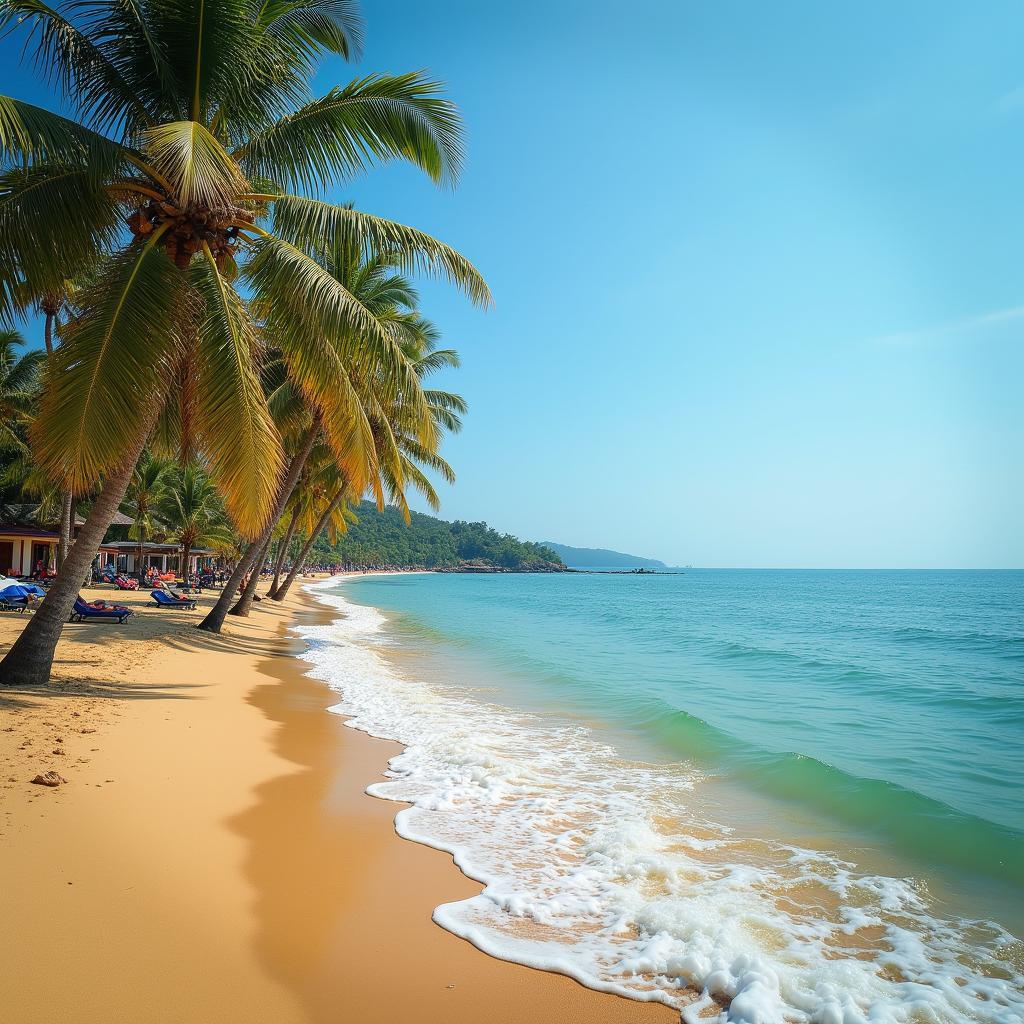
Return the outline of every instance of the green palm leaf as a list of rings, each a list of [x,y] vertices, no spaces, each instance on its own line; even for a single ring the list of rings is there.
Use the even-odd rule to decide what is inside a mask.
[[[440,498],[432,484],[423,472],[411,459],[403,458],[403,470],[407,485],[412,487],[423,496],[433,511],[440,511],[441,505]],[[448,469],[445,479],[450,483],[454,483],[454,474],[443,459],[436,457],[438,461],[444,464]]]
[[[237,165],[220,143],[203,125],[195,121],[180,121],[160,125],[145,132],[145,151],[151,164],[170,184],[175,198],[184,206],[198,205],[215,208],[228,208],[233,206],[235,197],[246,189],[247,184]]]
[[[436,182],[456,177],[461,161],[461,123],[455,106],[440,95],[439,85],[417,72],[399,76],[373,75],[332,91],[282,118],[238,148],[234,154],[249,177],[263,177],[286,184],[289,188],[305,190],[326,189],[339,175],[347,178],[366,169],[372,162],[405,158],[428,173]]]
[[[485,306],[491,303],[491,294],[481,275],[471,263],[452,248],[427,234],[394,221],[359,212],[345,205],[335,205],[308,198],[288,195],[275,198],[273,202],[273,233],[301,248],[308,250],[332,246],[372,253],[388,261],[390,266],[409,272],[419,272],[443,277],[460,289],[474,302]]]
[[[117,205],[110,195],[86,169],[48,164],[15,168],[0,175],[0,320],[9,321],[23,304],[22,292],[34,295],[63,292],[68,278],[81,268],[93,265],[103,251],[114,242],[120,226]]]
[[[101,131],[120,128],[129,132],[137,126],[151,123],[151,118],[138,92],[125,78],[117,65],[90,34],[74,24],[60,12],[39,0],[4,0],[0,5],[0,28],[16,23],[29,29],[25,47],[34,49],[33,62],[41,78],[58,87],[71,101],[89,125]],[[118,5],[104,4],[96,6],[109,7]],[[78,3],[72,9],[86,6]]]
[[[151,402],[162,402],[174,358],[192,308],[184,277],[157,245],[158,232],[144,245],[135,245],[112,259],[106,269],[79,299],[81,313],[66,327],[64,341],[50,361],[41,409],[31,431],[35,458],[48,475],[76,492],[84,492],[123,458],[127,439],[138,437],[148,419]]]
[[[175,72],[168,59],[165,47],[157,35],[154,20],[157,6],[148,0],[109,0],[97,9],[86,31],[117,68],[154,122],[160,120],[181,120],[187,113],[184,103],[175,90]],[[130,127],[140,128],[148,125],[144,122]]]
[[[9,161],[24,164],[46,160],[61,166],[77,166],[88,170],[98,180],[108,178],[130,158],[130,151],[100,134],[72,121],[44,109],[7,96],[0,96],[0,151]]]
[[[24,441],[24,428],[30,422],[36,406],[45,354],[39,351],[18,352],[26,343],[17,330],[0,330],[0,451],[16,451],[23,454],[27,450]],[[19,460],[25,456],[19,454]]]
[[[468,411],[468,406],[464,399],[460,396],[447,392],[435,390],[424,390],[424,397],[436,418],[444,417],[444,425],[447,430],[457,433],[461,428],[461,421],[459,417],[465,415]]]
[[[399,388],[413,392],[418,391],[418,383],[400,347],[362,302],[335,277],[308,255],[284,240],[268,237],[256,243],[254,256],[245,269],[261,308],[272,311],[276,338],[291,341],[311,333],[327,338],[342,357],[342,365],[354,370],[360,365],[379,365],[393,394]]]
[[[422,464],[440,475],[444,481],[450,484],[454,484],[456,479],[454,471],[448,462],[436,452],[420,444],[415,439],[403,437],[400,443],[403,451],[418,463]]]
[[[200,331],[204,343],[198,348],[197,437],[207,457],[210,473],[222,494],[229,512],[243,534],[254,537],[264,525],[275,496],[283,462],[280,436],[269,413],[254,355],[259,347],[258,331],[240,297],[219,273],[208,247],[192,278],[205,303],[206,315]]]
[[[350,0],[261,0],[253,5],[258,9],[257,22],[270,35],[278,39],[294,53],[309,61],[324,49],[348,59],[354,59],[361,53],[363,42],[363,24],[356,4]]]

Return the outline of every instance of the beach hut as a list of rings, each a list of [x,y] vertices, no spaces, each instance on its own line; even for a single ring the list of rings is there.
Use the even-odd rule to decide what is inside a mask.
[[[46,522],[40,515],[39,505],[19,504],[0,504],[0,575],[15,577],[30,576],[40,568],[49,571],[55,570],[59,538],[59,528],[56,523]],[[124,532],[134,521],[129,517],[117,512],[112,522],[108,537]],[[106,540],[100,547],[99,568],[116,559],[117,549],[109,545]],[[86,520],[76,515],[72,530],[72,538],[76,537]]]
[[[8,518],[0,519],[0,575],[13,577],[30,575],[40,566],[44,569],[53,569],[59,538],[57,534],[29,521]]]
[[[106,541],[100,548],[100,569],[109,564],[113,564],[117,570],[127,575],[138,575],[140,548],[137,541]],[[146,542],[142,548],[142,569],[152,566],[162,573],[175,572],[181,575],[184,570],[181,564],[181,545],[174,543]],[[197,548],[190,551],[188,571],[191,576],[196,575],[201,567],[208,563],[214,553],[211,549]]]

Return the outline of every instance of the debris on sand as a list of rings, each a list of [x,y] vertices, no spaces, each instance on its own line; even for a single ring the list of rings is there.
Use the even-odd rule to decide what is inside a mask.
[[[31,780],[33,784],[41,785],[49,787],[56,787],[62,784],[66,784],[68,780],[55,771],[51,770],[44,773],[37,775]]]

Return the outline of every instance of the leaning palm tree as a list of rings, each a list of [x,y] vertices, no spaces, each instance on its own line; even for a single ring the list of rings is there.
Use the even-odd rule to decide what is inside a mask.
[[[394,452],[395,458],[381,461],[381,474],[389,499],[402,513],[407,523],[411,517],[405,491],[410,488],[419,492],[436,512],[440,507],[440,500],[424,469],[429,469],[451,484],[455,473],[437,451],[442,431],[456,432],[461,429],[461,416],[467,409],[461,396],[441,390],[426,391],[429,413],[437,428],[432,444],[423,444],[401,401],[387,408],[377,405],[370,419],[374,430],[382,439],[381,449]],[[413,364],[418,378],[424,378],[444,367],[458,367],[459,360],[455,350],[437,348],[438,333],[434,325],[415,312],[401,312],[398,307],[397,295],[412,296],[411,290],[402,278],[385,278],[386,285],[379,292],[396,297],[395,305],[390,310],[390,326]],[[362,495],[352,489],[345,475],[337,472],[332,494],[322,499],[322,511],[315,525],[311,528],[284,581],[273,587],[270,596],[277,601],[283,600],[309,558],[316,542],[326,529],[344,530],[345,503],[357,503]],[[373,266],[371,278],[379,276],[380,268]],[[370,270],[364,261],[360,267],[361,273]]]
[[[394,271],[395,259],[391,254],[383,254],[351,235],[321,234],[307,240],[311,259],[375,318],[375,327],[393,338],[397,359],[404,365],[403,384],[399,389],[390,388],[386,381],[379,382],[381,395],[403,395],[403,404],[410,409],[428,444],[434,429],[408,353],[398,344],[390,323],[397,307],[414,301],[411,285]],[[345,366],[345,378],[338,382],[352,392],[368,441],[347,454],[338,468],[348,481],[356,481],[356,488],[369,485],[383,502],[383,477],[388,474],[393,455],[387,445],[388,436],[373,427],[373,409],[379,398],[373,391],[378,364],[354,361]],[[200,628],[218,629],[224,615],[248,616],[254,599],[259,578],[258,567],[264,564],[274,526],[269,522],[262,536],[250,546]],[[304,438],[291,462],[287,480],[297,482],[317,443],[324,422],[319,413],[300,431]],[[270,336],[292,330],[293,311],[279,302],[265,308],[265,329]],[[301,394],[290,388],[291,402],[276,399],[274,409],[304,408]],[[352,346],[352,331],[326,337],[336,345],[340,353]],[[235,606],[230,608],[235,585],[248,572],[248,579]],[[281,493],[275,515],[278,519],[284,512],[289,495]]]
[[[31,434],[35,459],[54,481],[78,494],[104,484],[54,586],[3,662],[4,682],[45,682],[63,622],[183,365],[193,386],[196,441],[239,534],[257,539],[277,516],[282,491],[290,489],[279,438],[258,379],[262,339],[238,286],[261,302],[290,310],[289,327],[273,340],[327,439],[355,479],[374,470],[373,436],[347,378],[350,366],[374,365],[388,390],[416,392],[416,384],[392,339],[360,303],[309,256],[325,237],[352,238],[398,257],[407,268],[439,273],[482,304],[490,300],[486,286],[471,264],[444,244],[410,228],[308,196],[381,160],[407,159],[439,182],[453,178],[460,161],[460,118],[435,83],[418,74],[369,76],[314,98],[306,85],[325,50],[347,56],[357,50],[361,28],[349,4],[307,0],[272,4],[243,0],[74,0],[53,9],[35,0],[0,0],[0,26],[20,26],[38,69],[77,108],[77,121],[0,95],[0,151],[7,169],[0,176],[0,319],[11,319],[23,293],[48,294],[81,267],[102,267],[76,299],[76,310],[48,367],[45,393]]]
[[[273,564],[273,578],[267,595],[273,597],[281,582],[285,561],[293,551],[293,541],[300,540],[310,532],[316,519],[318,505],[328,491],[332,491],[338,476],[337,464],[328,445],[320,444],[312,451],[283,515],[275,530],[275,536],[279,535],[277,549]]]

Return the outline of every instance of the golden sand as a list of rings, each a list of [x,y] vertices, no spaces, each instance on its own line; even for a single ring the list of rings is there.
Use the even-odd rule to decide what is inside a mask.
[[[304,677],[285,629],[296,617],[324,614],[300,593],[283,606],[264,600],[248,620],[229,618],[224,636],[214,637],[193,629],[210,597],[193,613],[145,607],[149,594],[95,593],[139,609],[127,624],[85,623],[66,627],[49,689],[0,691],[0,1012],[4,1024],[243,1022],[466,1022],[667,1022],[679,1018],[667,1008],[592,992],[565,978],[493,960],[431,923],[433,906],[477,892],[446,855],[396,838],[392,827],[396,805],[363,794],[398,747],[355,732],[325,710],[336,698],[324,685]],[[0,615],[0,654],[22,626],[21,616]],[[52,769],[69,781],[56,789],[30,784],[33,777]]]

